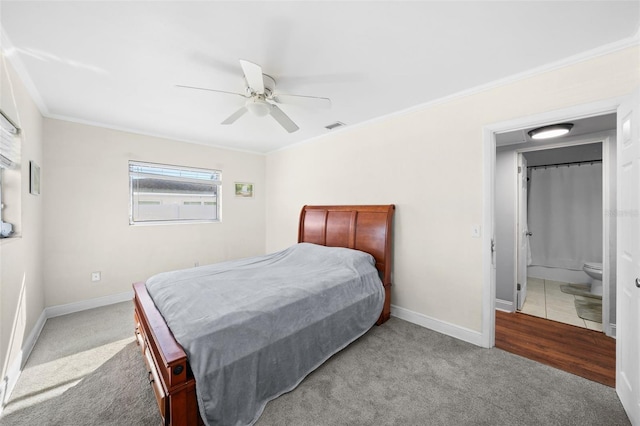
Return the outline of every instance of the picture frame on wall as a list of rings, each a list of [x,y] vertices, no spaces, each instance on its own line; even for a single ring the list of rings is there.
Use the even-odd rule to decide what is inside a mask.
[[[254,184],[246,182],[235,182],[235,196],[239,198],[254,198]]]
[[[41,187],[40,178],[40,168],[34,161],[30,161],[30,194],[35,195],[40,195],[40,185]]]

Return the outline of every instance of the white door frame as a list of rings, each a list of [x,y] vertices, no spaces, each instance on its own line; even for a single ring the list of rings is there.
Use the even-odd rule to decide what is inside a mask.
[[[603,231],[602,248],[603,279],[602,318],[603,331],[606,335],[615,337],[615,329],[612,329],[610,318],[610,295],[609,291],[610,287],[610,246],[609,242],[610,234],[609,230],[610,226],[610,217],[607,217],[606,212],[609,212],[616,208],[610,204],[610,187],[611,183],[609,178],[610,174],[610,144],[618,142],[605,132],[601,135],[585,135],[584,137],[578,136],[574,137],[569,140],[535,147],[531,146],[515,150],[518,155],[528,152],[547,150],[589,144],[600,143],[602,146],[602,205],[603,209],[602,222]],[[520,266],[519,259],[515,258],[517,262],[516,275]],[[514,293],[517,291],[514,287]]]
[[[513,300],[516,310],[521,310],[526,299],[527,291],[527,258],[529,257],[528,238],[528,223],[527,210],[528,202],[527,197],[528,189],[526,188],[527,182],[527,161],[522,152],[517,152],[517,167],[516,178],[517,182],[516,191],[516,201],[517,205],[516,212],[516,248],[515,252],[516,258],[515,269],[516,275]]]
[[[625,98],[621,97],[601,101],[514,119],[488,125],[483,128],[483,225],[485,231],[483,235],[483,275],[482,346],[489,348],[495,346],[495,296],[496,292],[495,263],[493,252],[493,241],[495,241],[495,173],[496,141],[495,134],[505,132],[546,125],[569,120],[574,120],[612,113],[616,113],[619,106]]]

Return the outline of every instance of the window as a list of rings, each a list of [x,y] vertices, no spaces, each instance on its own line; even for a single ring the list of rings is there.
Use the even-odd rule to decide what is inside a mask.
[[[211,222],[220,220],[220,196],[222,171],[129,161],[130,198],[130,224],[149,223],[194,222]]]
[[[19,224],[21,193],[20,195],[21,181],[20,156],[20,130],[14,123],[4,112],[0,111],[0,238],[4,238],[16,235],[17,228]]]

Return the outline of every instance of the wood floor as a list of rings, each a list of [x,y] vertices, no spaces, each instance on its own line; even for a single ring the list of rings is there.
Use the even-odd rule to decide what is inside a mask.
[[[599,332],[520,313],[508,313],[496,310],[496,330],[495,343],[496,347],[504,350],[551,366],[603,384],[615,388],[615,340]]]

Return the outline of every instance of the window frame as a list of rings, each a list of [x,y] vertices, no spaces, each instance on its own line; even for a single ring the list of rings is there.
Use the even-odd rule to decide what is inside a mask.
[[[0,239],[14,238],[20,236],[21,212],[22,199],[20,190],[22,178],[21,171],[21,154],[22,134],[21,129],[4,111],[0,110],[0,225],[7,224],[11,229],[8,235],[3,236],[0,232]],[[18,189],[11,191],[8,198],[6,185],[11,185]],[[5,210],[8,206],[12,213],[9,218],[10,222],[6,222],[7,216]],[[7,174],[9,170],[16,176],[9,179],[12,183],[8,184]]]
[[[129,191],[129,225],[134,226],[160,225],[203,223],[220,223],[222,220],[222,208],[221,204],[222,186],[222,171],[215,169],[208,169],[189,166],[174,165],[133,160],[129,160],[128,165]],[[135,207],[140,205],[140,200],[136,201],[134,191],[134,174],[145,173],[140,170],[134,170],[135,167],[168,171],[175,171],[176,174],[174,182],[209,183],[213,183],[215,190],[215,218],[179,218],[157,219],[141,219],[136,217]],[[162,179],[171,180],[171,174],[165,174],[159,173]],[[203,176],[210,175],[211,179],[204,179],[196,177],[189,177],[190,174],[197,176]],[[142,203],[147,206],[156,204],[147,201]],[[179,192],[170,196],[179,196]],[[204,200],[201,205],[205,206]]]

